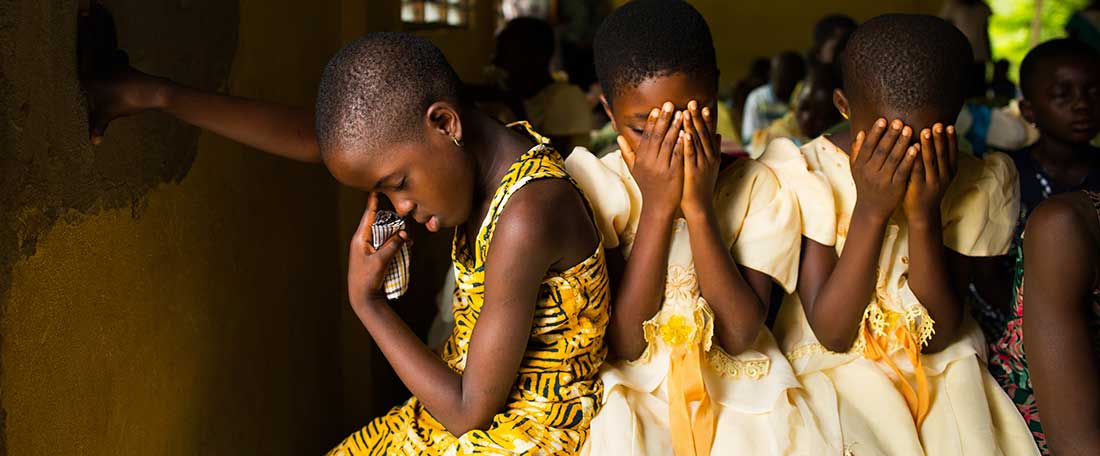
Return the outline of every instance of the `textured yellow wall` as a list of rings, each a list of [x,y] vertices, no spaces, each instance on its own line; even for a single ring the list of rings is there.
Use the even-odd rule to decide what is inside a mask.
[[[813,24],[821,17],[836,13],[848,14],[860,22],[880,14],[894,12],[937,14],[943,0],[838,0],[834,1],[814,0],[688,0],[702,13],[709,23],[715,43],[721,75],[721,89],[726,90],[747,73],[751,61],[758,56],[769,57],[785,50],[804,51],[811,45]],[[614,0],[615,5],[625,4],[626,0]]]
[[[197,157],[183,179],[135,189],[133,208],[95,201],[77,211],[65,210],[53,228],[39,235],[34,253],[13,263],[2,322],[2,398],[6,452],[13,455],[78,454],[96,455],[321,454],[341,439],[339,328],[342,291],[336,237],[336,186],[322,167],[276,159],[205,133],[199,138]],[[340,1],[241,0],[239,42],[228,86],[233,93],[304,106],[310,106],[323,64],[340,43]],[[141,162],[125,162],[115,153],[119,142],[134,141],[154,164],[175,156],[174,145],[142,128],[157,115],[118,121],[99,149],[56,140],[84,136],[83,125],[53,122],[81,109],[74,92],[53,88],[35,93],[27,103],[31,119],[40,112],[46,121],[25,123],[11,137],[0,135],[5,152],[17,135],[31,164],[45,162],[45,153],[87,156],[91,166],[112,168],[113,186],[125,187],[147,176]],[[61,89],[74,85],[71,62],[72,25],[51,30],[51,41],[15,44],[43,54],[58,49],[54,70],[29,76],[4,67],[14,81],[14,96],[26,96],[21,80],[67,78]],[[49,23],[72,21],[76,1],[17,1],[15,17],[42,18],[29,10],[50,8]],[[75,170],[50,169],[50,186],[80,188]],[[135,35],[119,28],[123,47],[142,48],[141,43],[126,42]],[[168,2],[183,14],[197,2]],[[211,22],[204,34],[223,29],[225,24]],[[196,63],[178,58],[178,66]],[[139,66],[146,58],[132,55]]]

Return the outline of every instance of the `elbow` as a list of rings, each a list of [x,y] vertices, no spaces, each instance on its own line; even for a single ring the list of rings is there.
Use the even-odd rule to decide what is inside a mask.
[[[817,328],[813,328],[820,344],[830,351],[837,353],[845,353],[849,351],[855,343],[858,336],[858,331],[849,332],[845,331],[830,330],[820,330]]]
[[[455,422],[446,427],[448,432],[456,436],[460,436],[469,432],[481,430],[486,431],[490,428],[494,420],[495,415],[499,412],[502,407],[492,407],[487,404],[477,404],[462,408],[455,418]]]
[[[814,315],[808,315],[811,328],[819,343],[831,352],[838,353],[847,353],[855,343],[859,333],[859,320],[851,322],[851,326],[849,326],[847,321],[841,321],[829,315]]]
[[[644,336],[642,344],[625,341],[621,338],[611,337],[608,341],[608,347],[613,359],[628,361],[634,361],[640,358],[645,351]]]
[[[614,359],[620,360],[628,362],[632,362],[637,360],[641,357],[644,352],[644,349],[638,350],[623,350],[613,350]]]
[[[766,315],[762,312],[758,315],[754,315],[750,318],[745,318],[737,322],[735,325],[723,327],[721,320],[719,320],[716,330],[715,339],[725,352],[735,356],[740,354],[753,348],[764,325]]]
[[[492,415],[491,415],[483,419],[476,419],[472,418],[464,419],[452,427],[448,427],[447,430],[455,436],[461,436],[469,432],[480,430],[481,431],[487,431],[493,422]]]
[[[850,350],[854,343],[854,338],[832,337],[826,337],[822,338],[819,338],[819,342],[827,349],[836,353],[845,353]]]
[[[931,354],[940,352],[946,349],[954,343],[962,330],[963,319],[964,317],[960,306],[956,306],[947,311],[941,311],[930,316],[935,322],[933,335],[929,338],[928,342],[921,350],[922,353]]]
[[[759,334],[759,327],[755,332],[749,331],[742,331],[731,334],[727,334],[717,339],[719,343],[727,354],[735,356],[739,355],[751,349],[755,344],[756,339]]]
[[[951,324],[936,324],[936,333],[930,338],[928,342],[921,350],[922,353],[929,354],[939,353],[949,347],[956,340],[959,330],[959,323]]]
[[[939,338],[933,337],[928,344],[921,348],[921,353],[926,354],[933,354],[938,353],[946,349],[949,344],[943,343],[937,343]]]
[[[715,315],[715,330],[714,339],[727,354],[736,356],[754,347],[767,318],[767,304],[758,299],[753,299],[752,305],[739,304],[733,301],[708,300]]]
[[[619,360],[632,361],[636,360],[642,356],[647,346],[643,327],[645,322],[626,321],[628,319],[617,319],[613,316],[607,330],[607,345],[612,358]]]

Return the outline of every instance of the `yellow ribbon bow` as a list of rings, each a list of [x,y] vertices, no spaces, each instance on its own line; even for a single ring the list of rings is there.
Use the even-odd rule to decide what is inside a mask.
[[[675,456],[708,456],[714,440],[716,425],[716,416],[702,377],[702,353],[697,343],[680,344],[674,348],[671,356],[668,389],[671,434],[673,438],[673,448]],[[695,401],[700,402],[696,413],[692,417],[690,406]]]
[[[885,362],[898,377],[894,382],[904,397],[919,431],[930,408],[930,386],[921,362],[921,348],[920,344],[907,328],[904,318],[893,318],[883,336],[876,336],[865,320],[862,333],[865,344],[864,355],[869,359],[876,361],[880,360]],[[903,351],[907,354],[914,369],[916,388],[911,385],[886,350],[891,332],[897,340],[901,341]]]

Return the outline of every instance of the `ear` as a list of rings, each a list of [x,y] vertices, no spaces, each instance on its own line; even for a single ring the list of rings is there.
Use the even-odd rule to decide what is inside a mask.
[[[425,114],[425,120],[428,132],[443,135],[445,140],[449,142],[456,140],[461,143],[463,136],[461,120],[458,112],[452,103],[442,102],[436,102],[429,106]]]
[[[607,99],[605,94],[601,94],[599,99],[602,106],[606,114],[610,120],[612,126],[614,131],[618,132],[619,130],[614,116],[610,107],[610,104]]]
[[[1025,99],[1020,99],[1019,104],[1019,110],[1021,115],[1027,122],[1031,124],[1035,124],[1035,115],[1034,108],[1032,104],[1029,100]]]
[[[850,119],[851,114],[849,102],[845,94],[842,89],[838,88],[833,90],[833,104],[845,119]]]

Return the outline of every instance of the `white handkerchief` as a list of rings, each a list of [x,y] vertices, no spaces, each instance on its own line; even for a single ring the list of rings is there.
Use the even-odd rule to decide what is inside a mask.
[[[410,250],[407,243],[401,246],[397,254],[386,267],[384,282],[384,290],[388,300],[396,300],[407,291],[409,279]],[[405,228],[405,221],[392,211],[378,210],[375,220],[371,228],[371,243],[375,249],[380,248],[389,238]]]

